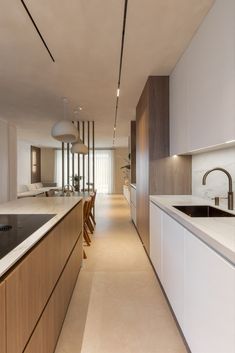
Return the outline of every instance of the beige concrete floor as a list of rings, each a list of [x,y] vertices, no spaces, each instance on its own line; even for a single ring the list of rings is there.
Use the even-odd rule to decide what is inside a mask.
[[[130,211],[126,201],[122,195],[99,196],[96,209],[97,226],[92,241],[91,247],[85,247],[88,258],[84,263],[77,282],[60,337],[57,346],[56,353],[185,353],[186,349],[183,342],[169,308],[130,218]]]

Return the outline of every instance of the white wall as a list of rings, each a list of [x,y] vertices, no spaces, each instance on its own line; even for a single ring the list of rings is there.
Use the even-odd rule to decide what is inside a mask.
[[[31,183],[30,157],[31,159],[30,145],[31,147],[30,143],[26,142],[27,141],[18,140],[17,145],[17,157],[18,161],[17,166],[18,164],[17,173],[17,188],[18,192],[23,192],[28,190],[24,186]]]
[[[17,194],[17,153],[16,148],[17,142],[16,127],[13,125],[3,120],[0,120],[0,203],[7,202],[7,201],[15,199]]]
[[[171,154],[178,154],[223,143],[229,140],[235,139],[235,0],[216,0],[215,3],[201,25],[190,44],[173,71],[170,77],[170,132]]]
[[[223,173],[219,171],[212,172],[207,178],[207,182],[206,186],[202,186],[202,177],[206,171],[215,167],[221,167],[225,169],[232,175],[233,181],[233,189],[235,192],[235,147],[230,147],[232,148],[223,149],[215,151],[203,153],[196,155],[192,156],[192,191],[193,195],[199,196],[208,199],[217,196],[227,197],[228,187],[228,180],[227,176]],[[221,204],[227,205],[227,200],[221,200]]]

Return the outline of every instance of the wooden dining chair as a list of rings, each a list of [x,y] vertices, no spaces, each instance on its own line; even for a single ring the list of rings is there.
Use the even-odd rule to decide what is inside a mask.
[[[94,226],[90,218],[91,211],[92,205],[92,198],[90,197],[86,199],[84,203],[85,207],[84,212],[84,226],[87,233],[89,233],[93,234],[94,230]]]
[[[89,213],[89,217],[94,227],[95,227],[96,223],[95,218],[95,211],[94,213],[95,208],[96,192],[96,190],[90,194],[91,200],[91,205]]]
[[[46,197],[51,197],[55,196],[55,190],[50,190],[46,191]]]
[[[91,240],[88,233],[87,228],[87,220],[89,213],[88,214],[89,210],[89,207],[90,199],[86,199],[83,204],[83,236],[85,241],[88,246],[90,246]]]

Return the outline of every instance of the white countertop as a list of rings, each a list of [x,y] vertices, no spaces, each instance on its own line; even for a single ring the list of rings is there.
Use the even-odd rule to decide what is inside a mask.
[[[150,196],[150,200],[195,235],[217,252],[232,263],[235,264],[235,217],[214,217],[208,218],[201,217],[193,218],[174,208],[173,205],[210,205],[227,211],[235,214],[235,211],[229,211],[223,207],[217,207],[210,201],[197,197],[189,195],[161,195],[157,196]]]
[[[56,214],[56,216],[51,219],[36,231],[33,233],[20,244],[0,260],[0,278],[5,273],[47,233],[61,219],[77,204],[82,200],[82,197],[41,197],[43,198],[38,197],[34,198],[24,198],[2,204],[0,204],[0,214]]]

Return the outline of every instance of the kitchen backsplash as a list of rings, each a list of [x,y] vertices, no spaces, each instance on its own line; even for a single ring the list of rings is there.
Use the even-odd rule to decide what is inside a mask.
[[[210,199],[216,196],[223,197],[227,197],[228,187],[228,180],[227,176],[223,173],[219,171],[215,171],[208,175],[207,182],[205,186],[202,185],[202,178],[205,172],[215,167],[221,167],[225,169],[232,175],[233,181],[233,191],[235,191],[235,147],[231,147],[214,151],[193,155],[192,160],[192,194],[198,196],[208,199]],[[221,205],[226,205],[227,200],[221,200]]]

